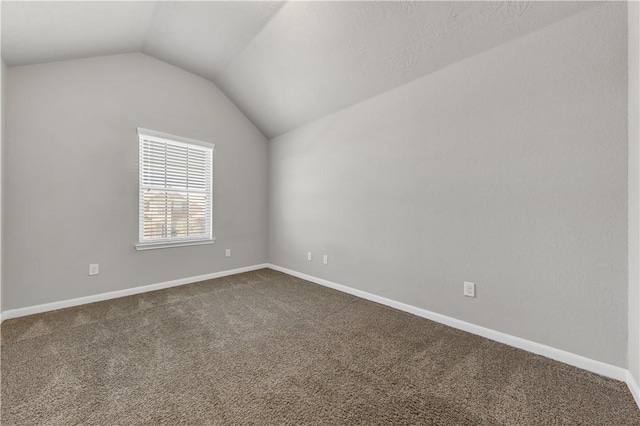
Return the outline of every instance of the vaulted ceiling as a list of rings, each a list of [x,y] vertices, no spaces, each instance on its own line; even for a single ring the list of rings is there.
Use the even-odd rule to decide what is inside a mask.
[[[593,6],[595,2],[544,2],[502,1],[492,2],[432,1],[288,2],[259,1],[255,2],[194,2],[184,1],[162,2],[45,2],[2,2],[2,58],[9,67],[91,56],[132,52],[142,52],[213,81],[223,90],[267,137],[271,138],[445,67],[450,64],[526,34]]]

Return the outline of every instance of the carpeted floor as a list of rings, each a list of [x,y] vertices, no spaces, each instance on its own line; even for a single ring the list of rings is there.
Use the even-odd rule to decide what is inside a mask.
[[[640,425],[640,413],[624,383],[605,378],[442,325],[269,270],[263,270],[165,290],[6,321],[2,324],[1,369],[2,378],[1,411],[3,425],[156,425],[316,424],[534,425]]]

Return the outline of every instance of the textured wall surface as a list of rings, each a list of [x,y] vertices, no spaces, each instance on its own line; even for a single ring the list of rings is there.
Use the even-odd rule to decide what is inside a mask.
[[[4,61],[0,61],[1,71],[0,90],[1,94],[0,103],[0,314],[2,310],[2,267],[3,239],[2,235],[3,231],[3,223],[2,219],[3,205],[3,185],[4,177],[3,179],[4,169],[3,164],[4,160],[3,154],[5,142],[6,116],[6,76],[7,70]]]
[[[629,217],[628,232],[629,244],[628,248],[629,270],[629,292],[628,296],[629,308],[629,368],[637,383],[640,383],[640,86],[639,82],[640,72],[639,60],[640,56],[640,4],[636,2],[628,2],[628,29],[629,33],[628,56],[629,100],[629,127],[628,131],[629,141],[628,165],[629,193]]]
[[[129,54],[9,68],[8,91],[5,191],[4,278],[4,309],[12,309],[258,264],[266,261],[267,217],[267,143],[263,136],[211,82],[142,54]],[[143,251],[133,249],[138,237],[138,149],[137,126],[214,143],[214,193],[213,226],[216,244]],[[100,263],[100,276],[88,277],[88,263]],[[225,259],[224,248],[231,248],[233,256]]]
[[[521,38],[455,64],[399,88],[293,131],[270,141],[270,261],[275,264],[621,367],[627,367],[627,16],[624,2],[600,5]],[[477,299],[463,298],[463,280],[477,284]],[[312,263],[305,260],[308,250],[316,254]],[[322,265],[321,254],[329,254],[329,265]]]

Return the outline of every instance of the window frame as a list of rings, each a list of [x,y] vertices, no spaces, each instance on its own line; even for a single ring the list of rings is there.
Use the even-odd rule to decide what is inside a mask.
[[[214,144],[178,136],[168,134],[142,128],[137,128],[139,157],[138,180],[138,241],[135,245],[135,250],[144,250],[196,245],[212,244],[216,241],[213,235],[213,180]],[[200,236],[196,237],[168,237],[160,239],[150,240],[144,240],[144,193],[147,189],[143,183],[143,166],[144,162],[143,147],[144,140],[185,146],[194,146],[210,150],[211,162],[210,167],[211,175],[207,177],[209,181],[209,191],[203,193],[208,195],[209,211],[208,224],[208,235],[204,237]],[[171,193],[170,188],[165,189]],[[188,189],[184,192],[188,193]]]

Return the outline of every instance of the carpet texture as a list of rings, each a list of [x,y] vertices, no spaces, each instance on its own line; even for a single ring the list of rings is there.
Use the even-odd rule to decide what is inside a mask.
[[[2,425],[197,425],[276,424],[309,425],[317,424],[486,425],[640,425],[640,413],[624,383],[615,381],[368,301],[360,299],[264,268],[258,271],[7,321],[2,324],[1,366],[2,382],[1,407]]]

